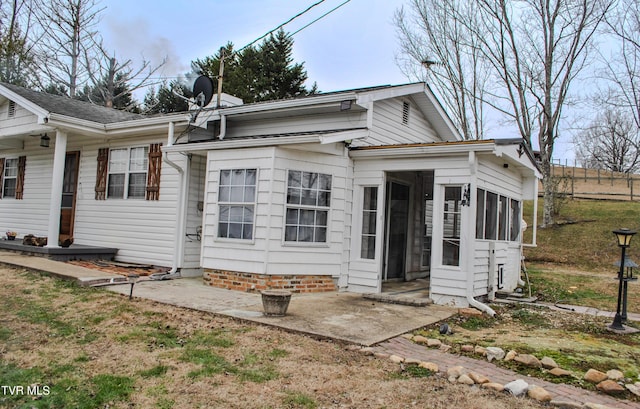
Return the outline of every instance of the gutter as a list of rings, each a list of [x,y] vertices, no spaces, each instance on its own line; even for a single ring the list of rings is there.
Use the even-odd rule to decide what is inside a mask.
[[[167,272],[153,274],[149,277],[153,280],[165,280],[181,277],[180,268],[184,252],[185,219],[186,215],[185,195],[185,190],[188,174],[183,168],[168,158],[168,152],[163,151],[163,162],[176,169],[180,176],[180,182],[179,193],[177,203],[177,210],[176,231],[174,237],[173,247],[172,268]],[[172,146],[174,141],[175,126],[174,122],[169,122],[167,146]]]

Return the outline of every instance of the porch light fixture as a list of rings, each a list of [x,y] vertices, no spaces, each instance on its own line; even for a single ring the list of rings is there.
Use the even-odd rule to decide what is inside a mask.
[[[350,110],[352,105],[352,101],[350,100],[345,100],[340,102],[340,111]]]
[[[629,247],[632,236],[636,234],[636,232],[627,228],[623,228],[613,231],[617,239],[617,243],[621,250],[620,269],[618,275],[618,295],[616,312],[613,323],[609,327],[610,329],[618,331],[625,331],[625,327],[622,323],[623,320],[621,312],[623,293],[624,272],[625,266],[625,250]]]
[[[41,135],[40,143],[40,147],[43,147],[48,148],[50,145],[50,138],[46,133],[43,135]]]

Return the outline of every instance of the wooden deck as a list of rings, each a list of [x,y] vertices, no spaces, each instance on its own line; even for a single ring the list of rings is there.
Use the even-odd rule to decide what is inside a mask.
[[[18,239],[13,241],[4,239],[0,241],[0,249],[14,252],[26,255],[40,256],[59,261],[80,260],[113,260],[118,250],[117,248],[113,248],[90,246],[77,244],[73,244],[66,248],[59,248],[41,247],[22,244],[22,240]]]

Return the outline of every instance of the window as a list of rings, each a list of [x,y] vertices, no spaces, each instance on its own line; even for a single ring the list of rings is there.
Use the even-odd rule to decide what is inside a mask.
[[[485,232],[484,239],[497,240],[497,221],[498,199],[498,195],[491,192],[486,192],[486,207],[485,228]]]
[[[445,197],[443,221],[443,241],[442,264],[452,266],[459,266],[460,244],[460,223],[461,213],[460,204],[462,192],[462,187],[458,186],[447,186],[445,189]]]
[[[328,212],[330,205],[332,176],[327,174],[289,170],[287,180],[287,202],[285,226],[285,242],[326,242],[328,219]]]
[[[111,149],[109,153],[107,193],[107,198],[145,198],[147,177],[148,161],[148,147],[135,147],[133,148]]]
[[[508,213],[509,199],[503,196],[499,196],[498,221],[498,240],[507,240],[507,232],[508,224],[507,226],[508,218]]]
[[[3,180],[2,193],[3,198],[9,197],[16,198],[16,191],[18,176],[18,158],[7,159],[6,158],[4,162]]]
[[[402,122],[404,125],[408,125],[409,121],[410,105],[408,102],[403,102],[402,117]]]
[[[376,225],[377,215],[377,203],[378,187],[364,187],[363,211],[361,245],[361,258],[366,259],[375,259],[375,254]]]
[[[521,227],[520,202],[512,199],[511,202],[511,220],[510,227],[511,225],[510,238],[511,241],[518,241],[519,239]]]
[[[481,189],[477,189],[476,226],[476,239],[498,240],[505,241],[518,241],[520,233],[520,202],[516,200]]]
[[[253,237],[254,215],[256,196],[257,169],[234,169],[232,170],[221,170],[218,194],[219,212],[218,237],[223,238],[251,240]]]
[[[476,218],[476,239],[483,239],[485,230],[484,226],[485,220],[485,200],[486,202],[485,194],[485,190],[481,189],[477,189],[477,195]]]

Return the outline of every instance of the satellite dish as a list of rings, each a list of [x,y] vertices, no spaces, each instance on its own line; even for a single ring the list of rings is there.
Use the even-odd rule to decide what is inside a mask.
[[[197,104],[202,108],[208,105],[211,101],[213,94],[213,81],[208,76],[200,75],[195,81],[193,87],[193,94]]]

